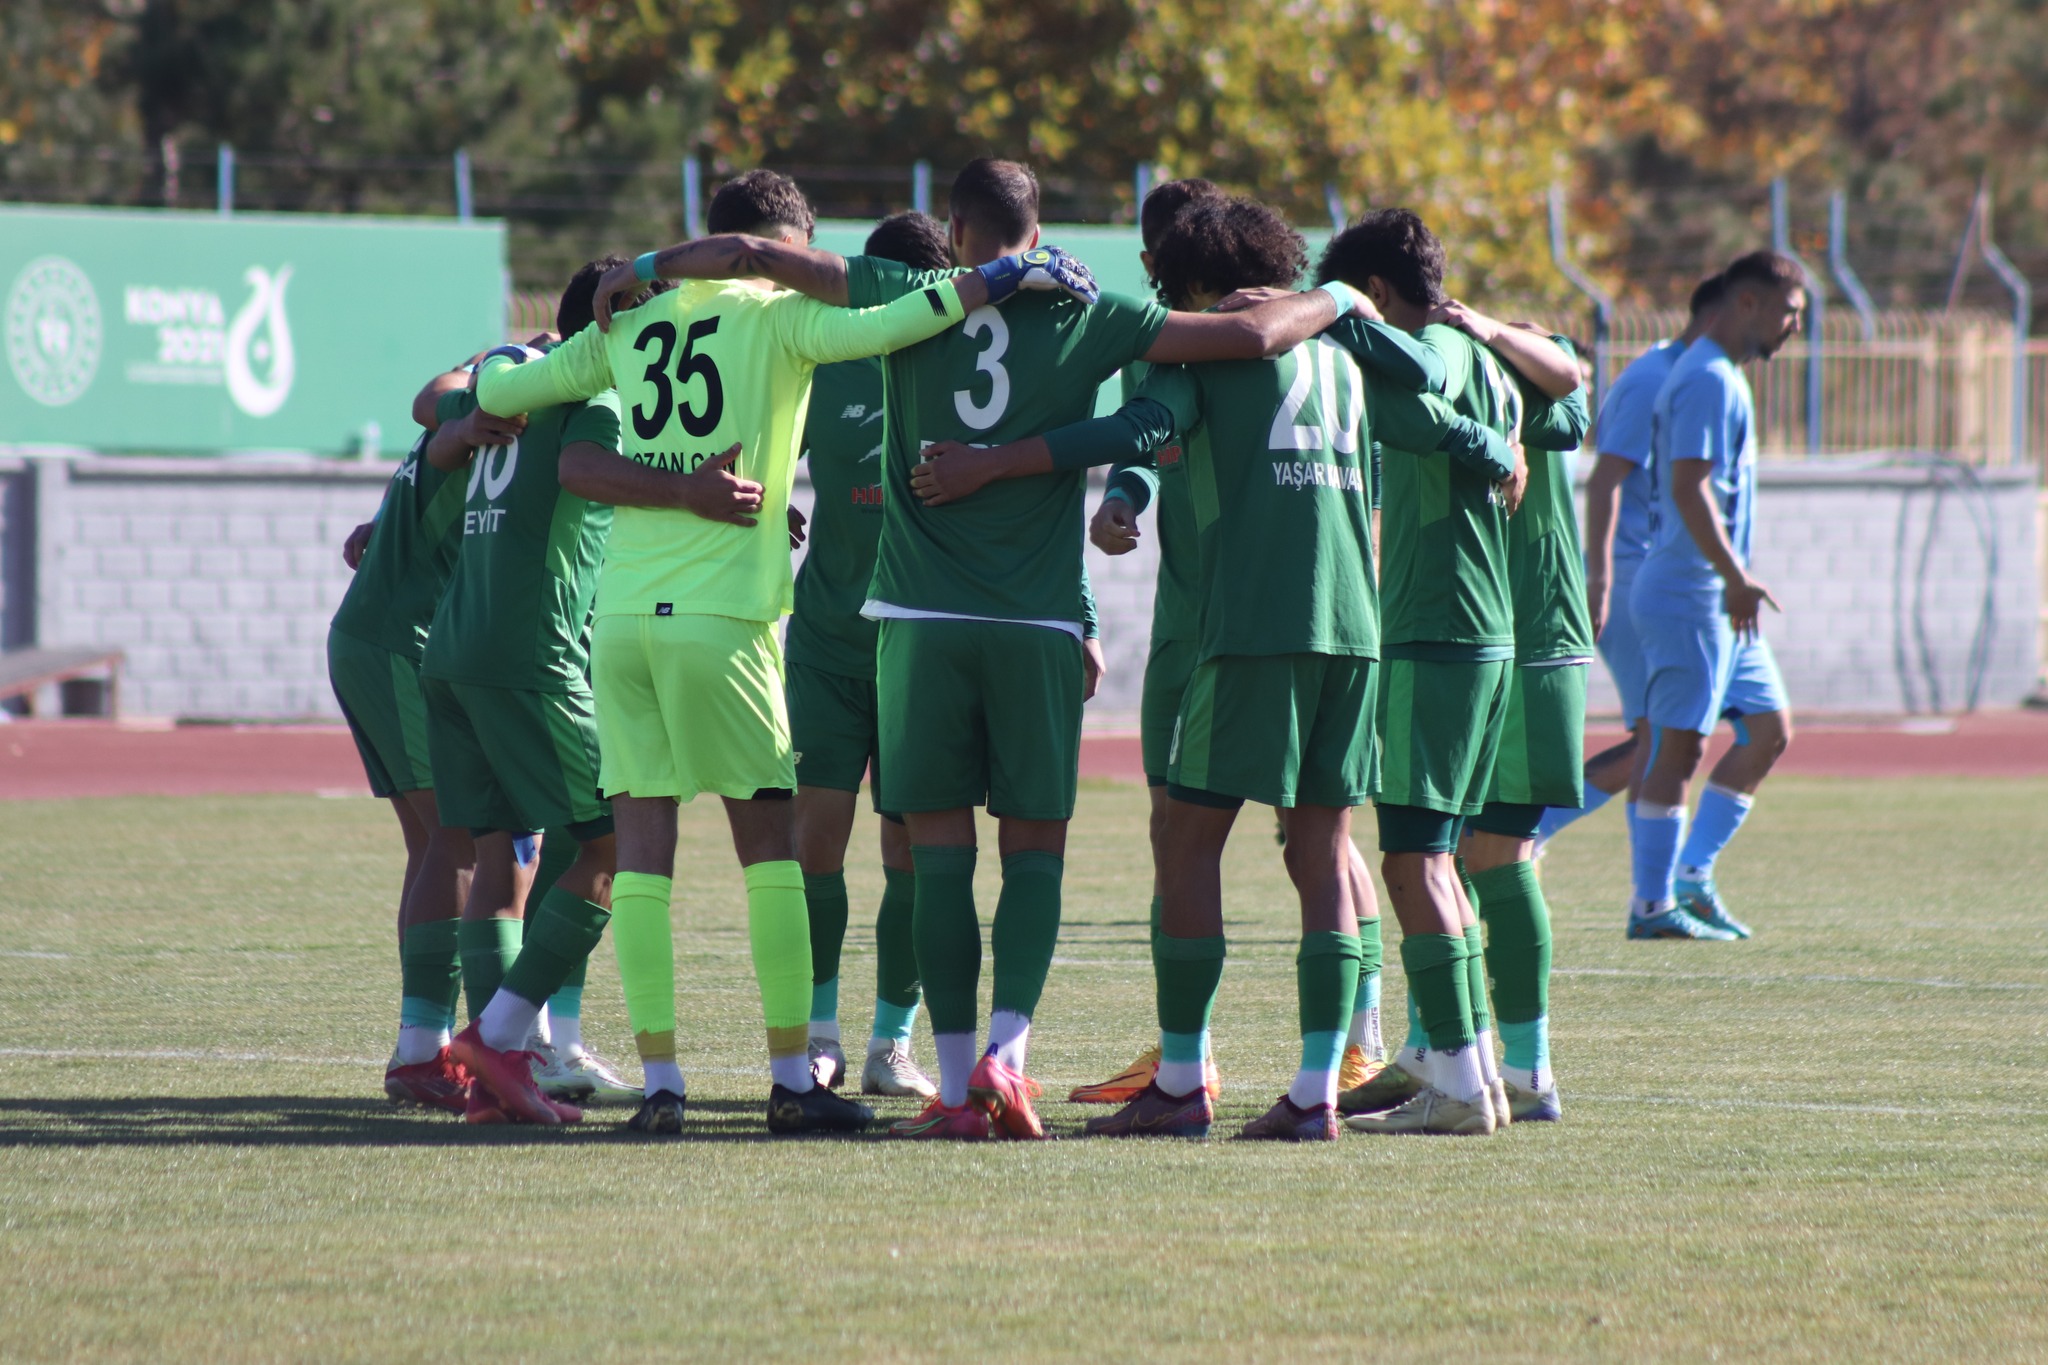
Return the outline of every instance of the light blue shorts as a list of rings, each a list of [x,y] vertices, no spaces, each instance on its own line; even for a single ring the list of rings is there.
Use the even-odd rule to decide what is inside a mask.
[[[1645,614],[1635,619],[1645,675],[1644,712],[1654,727],[1711,734],[1719,720],[1788,710],[1788,699],[1774,655],[1763,636],[1738,640],[1725,613],[1716,612],[1709,617]]]
[[[1646,673],[1640,637],[1635,627],[1630,602],[1635,566],[1632,562],[1624,575],[1618,562],[1615,581],[1611,585],[1607,618],[1597,643],[1597,649],[1613,680],[1620,700],[1624,727],[1632,728],[1645,714]]]

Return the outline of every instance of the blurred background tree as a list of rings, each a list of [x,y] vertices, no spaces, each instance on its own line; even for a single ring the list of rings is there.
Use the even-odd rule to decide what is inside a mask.
[[[1455,289],[1557,303],[1568,297],[1549,263],[1542,197],[1553,181],[1568,188],[1575,251],[1625,300],[1670,302],[1704,269],[1764,240],[1768,179],[1788,175],[1800,248],[1822,254],[1828,193],[1840,188],[1854,205],[1850,250],[1883,302],[1940,304],[1975,186],[1991,178],[1999,239],[2036,279],[2048,271],[2048,0],[1380,0],[842,0],[12,0],[0,9],[0,198],[200,207],[213,204],[215,145],[235,146],[244,208],[449,213],[453,151],[471,152],[478,212],[508,218],[518,283],[551,288],[585,256],[680,234],[680,161],[701,154],[708,180],[760,163],[797,173],[827,215],[866,218],[908,205],[912,162],[930,160],[940,209],[947,177],[969,157],[998,152],[1035,163],[1051,219],[1129,221],[1136,165],[1208,177],[1276,203],[1302,224],[1326,224],[1331,191],[1346,212],[1404,202],[1426,213],[1452,246]]]

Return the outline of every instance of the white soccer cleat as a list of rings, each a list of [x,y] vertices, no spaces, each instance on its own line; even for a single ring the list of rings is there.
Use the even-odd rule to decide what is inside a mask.
[[[891,1040],[878,1043],[871,1040],[861,1079],[862,1094],[885,1096],[928,1099],[938,1094],[936,1085],[912,1060],[907,1041]]]
[[[547,1097],[578,1104],[627,1103],[639,1104],[644,1098],[642,1088],[625,1081],[604,1058],[584,1047],[567,1052],[550,1044],[540,1044],[533,1049],[542,1060],[534,1070],[535,1081]]]
[[[1346,1126],[1357,1132],[1387,1134],[1470,1135],[1491,1136],[1496,1130],[1491,1105],[1485,1092],[1472,1102],[1457,1100],[1433,1087],[1426,1087],[1407,1102],[1383,1115],[1358,1115],[1345,1119]]]
[[[1487,1095],[1493,1115],[1496,1129],[1502,1129],[1511,1125],[1514,1120],[1511,1103],[1506,1083],[1503,1078],[1496,1076],[1489,1085]]]

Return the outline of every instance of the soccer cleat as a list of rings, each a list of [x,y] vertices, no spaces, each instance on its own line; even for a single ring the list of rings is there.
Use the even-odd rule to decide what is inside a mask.
[[[1127,1104],[1113,1113],[1090,1118],[1084,1123],[1084,1135],[1109,1137],[1162,1137],[1207,1138],[1214,1120],[1213,1104],[1205,1087],[1184,1096],[1171,1096],[1154,1084],[1149,1085]]]
[[[1044,1139],[1046,1134],[1031,1102],[1043,1092],[1039,1083],[1011,1068],[991,1054],[983,1057],[968,1080],[968,1103],[988,1114],[993,1136],[1024,1140]]]
[[[1685,939],[1704,941],[1736,941],[1739,935],[1704,922],[1674,902],[1663,910],[1648,914],[1630,913],[1625,936],[1630,940]]]
[[[1368,1057],[1363,1047],[1357,1044],[1349,1044],[1345,1047],[1341,1061],[1337,1083],[1340,1094],[1363,1086],[1384,1070],[1388,1063]]]
[[[484,1088],[508,1119],[550,1126],[580,1120],[580,1110],[551,1102],[535,1082],[534,1069],[541,1059],[536,1053],[522,1051],[502,1052],[487,1045],[481,1040],[479,1024],[472,1022],[450,1044],[451,1057],[462,1065],[472,1079],[472,1090]],[[565,1111],[576,1118],[565,1118]]]
[[[1514,1118],[1504,1079],[1497,1076],[1489,1083],[1486,1095],[1493,1117],[1496,1129],[1503,1129],[1513,1124]]]
[[[1161,1055],[1161,1048],[1155,1044],[1141,1052],[1133,1062],[1120,1073],[1101,1083],[1080,1086],[1071,1091],[1068,1098],[1070,1103],[1122,1105],[1136,1098],[1156,1077]],[[1212,1056],[1204,1059],[1205,1088],[1213,1101],[1219,1099],[1221,1091],[1220,1075]]]
[[[1249,1122],[1236,1136],[1241,1140],[1314,1141],[1335,1141],[1339,1135],[1337,1111],[1333,1105],[1320,1105],[1305,1109],[1294,1104],[1290,1097],[1283,1095],[1267,1113]]]
[[[1070,1103],[1121,1105],[1129,1102],[1151,1084],[1156,1075],[1161,1056],[1161,1047],[1154,1045],[1143,1050],[1131,1064],[1104,1082],[1077,1087],[1069,1093]]]
[[[506,1116],[495,1100],[481,1086],[472,1086],[468,1093],[464,1117],[468,1124],[485,1125],[505,1124],[513,1121]]]
[[[565,1051],[543,1042],[533,1050],[542,1060],[535,1072],[535,1081],[550,1099],[579,1104],[640,1102],[643,1097],[642,1088],[625,1082],[604,1059],[586,1048]]]
[[[1471,1102],[1457,1100],[1433,1087],[1426,1088],[1402,1105],[1384,1115],[1358,1115],[1346,1119],[1347,1126],[1358,1132],[1384,1134],[1477,1135],[1490,1136],[1496,1131],[1494,1117],[1484,1095]]]
[[[928,1099],[937,1093],[937,1088],[928,1075],[914,1064],[906,1040],[871,1040],[861,1080],[861,1093],[871,1095]]]
[[[449,1048],[443,1047],[434,1058],[419,1063],[399,1065],[394,1057],[386,1072],[384,1085],[387,1096],[400,1103],[409,1103],[459,1114],[466,1113],[470,1085],[467,1073],[451,1059]]]
[[[890,1135],[895,1138],[949,1140],[985,1140],[991,1135],[988,1115],[971,1103],[949,1108],[935,1095],[916,1117],[898,1121],[890,1127]]]
[[[681,1134],[686,1108],[686,1096],[662,1089],[645,1097],[638,1110],[627,1122],[626,1127],[632,1131],[653,1136],[676,1136]]]
[[[796,1092],[776,1083],[772,1088],[767,1107],[767,1125],[770,1132],[776,1134],[800,1134],[860,1132],[875,1121],[875,1113],[868,1106],[843,1098],[827,1088],[814,1084],[808,1091]]]
[[[1554,1085],[1546,1091],[1534,1092],[1523,1090],[1510,1083],[1504,1083],[1507,1104],[1514,1122],[1552,1122],[1561,1120],[1562,1113],[1559,1093]]]
[[[1675,883],[1676,900],[1679,906],[1705,925],[1723,931],[1740,939],[1752,938],[1752,930],[1729,913],[1725,904],[1720,899],[1712,878],[1696,881],[1680,878]]]
[[[1341,1090],[1337,1102],[1337,1109],[1346,1115],[1382,1111],[1406,1102],[1422,1090],[1426,1084],[1397,1063],[1382,1063],[1378,1071],[1357,1087]]]
[[[812,1037],[808,1044],[809,1064],[815,1083],[836,1090],[846,1076],[846,1058],[840,1042],[837,1038]]]

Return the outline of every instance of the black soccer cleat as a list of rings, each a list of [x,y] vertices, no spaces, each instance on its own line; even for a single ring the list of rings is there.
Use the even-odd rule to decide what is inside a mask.
[[[677,1136],[682,1133],[687,1097],[665,1090],[661,1090],[647,1096],[626,1126],[629,1130],[651,1136]]]
[[[772,1088],[767,1107],[767,1125],[770,1132],[776,1134],[837,1133],[863,1131],[876,1121],[874,1111],[866,1105],[847,1099],[818,1084],[800,1094],[776,1083]]]

